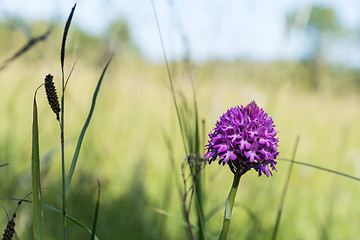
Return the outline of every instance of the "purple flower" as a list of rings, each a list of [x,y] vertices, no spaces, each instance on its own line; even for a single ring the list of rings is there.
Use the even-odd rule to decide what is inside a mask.
[[[209,164],[219,158],[219,164],[228,164],[232,172],[240,171],[244,173],[252,168],[258,172],[260,177],[263,172],[267,177],[272,174],[271,170],[276,170],[275,166],[277,163],[275,160],[279,153],[277,150],[278,144],[277,133],[272,119],[263,109],[258,107],[254,100],[245,107],[242,106],[229,109],[226,113],[221,116],[214,129],[209,135],[210,138],[206,147],[207,152],[204,157],[208,160]]]

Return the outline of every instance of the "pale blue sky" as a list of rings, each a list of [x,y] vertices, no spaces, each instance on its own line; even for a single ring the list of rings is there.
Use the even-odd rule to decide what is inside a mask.
[[[192,59],[199,61],[210,59],[220,59],[231,60],[237,58],[244,58],[256,61],[267,61],[279,59],[295,59],[302,55],[308,46],[309,42],[303,33],[295,31],[286,32],[285,19],[286,13],[298,7],[308,6],[315,3],[333,7],[338,15],[340,22],[347,28],[351,29],[360,28],[360,0],[295,0],[291,1],[283,0],[266,1],[262,0],[159,0],[154,0],[163,35],[167,53],[170,58],[180,58],[184,53],[186,48],[182,37],[186,38]],[[132,37],[145,57],[150,60],[163,61],[160,42],[150,0],[79,0],[73,22],[92,34],[101,34],[106,28],[111,20],[117,17],[124,17],[130,25]],[[43,0],[0,0],[0,17],[17,15],[34,21],[39,19],[46,20],[58,19],[65,22],[71,8],[75,2],[70,0],[55,1]],[[343,63],[360,66],[360,40],[353,37],[345,41],[335,43],[328,53],[330,59]]]

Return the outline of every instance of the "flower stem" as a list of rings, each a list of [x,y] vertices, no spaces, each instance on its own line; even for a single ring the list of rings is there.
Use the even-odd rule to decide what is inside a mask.
[[[229,195],[226,200],[225,207],[224,218],[223,222],[223,226],[222,231],[219,237],[219,240],[225,240],[227,237],[229,227],[232,213],[232,211],[236,195],[240,180],[241,177],[243,173],[238,171],[236,171],[234,175],[233,184],[230,191]]]

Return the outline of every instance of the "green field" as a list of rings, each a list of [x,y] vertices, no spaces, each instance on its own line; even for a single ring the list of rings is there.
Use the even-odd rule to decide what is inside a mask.
[[[179,185],[182,191],[181,165],[184,161],[184,150],[165,65],[149,63],[137,54],[120,48],[116,53],[105,77],[98,99],[93,118],[85,138],[73,179],[67,213],[91,228],[93,221],[98,179],[101,184],[101,201],[97,234],[100,239],[187,239],[188,233],[182,219],[182,197],[178,190]],[[177,98],[181,109],[185,109],[184,98],[190,106],[193,102],[191,79],[194,83],[200,121],[204,120],[204,136],[212,129],[221,114],[231,107],[249,104],[253,99],[273,117],[278,132],[280,157],[291,159],[296,137],[301,136],[295,160],[315,165],[360,177],[360,96],[360,71],[341,67],[322,64],[319,73],[319,88],[315,90],[310,88],[310,75],[306,64],[293,62],[265,63],[239,61],[230,62],[215,61],[189,65],[184,62],[170,62]],[[62,29],[55,26],[47,40],[38,44],[0,71],[0,164],[10,163],[0,169],[0,201],[11,214],[17,206],[17,202],[8,198],[22,198],[31,191],[31,146],[32,102],[35,89],[42,83],[47,74],[53,74],[56,87],[60,89],[60,50]],[[278,239],[357,239],[360,233],[360,209],[358,201],[360,197],[360,182],[327,172],[295,164],[292,173],[279,227]],[[67,74],[76,60],[76,66],[70,80],[66,97],[66,162],[69,167],[80,131],[89,110],[94,89],[111,51],[107,46],[108,41],[87,36],[75,27],[69,32],[65,69]],[[242,177],[231,222],[229,239],[270,239],[280,202],[280,198],[290,166],[288,162],[279,160],[273,177],[258,177],[254,169]],[[61,197],[56,191],[61,192],[61,170],[59,126],[47,103],[45,92],[42,88],[37,96],[39,117],[41,172],[44,202],[61,210]],[[227,167],[218,166],[216,163],[205,167],[204,196],[205,215],[225,203],[232,181],[232,175]],[[0,55],[2,62],[13,54],[27,41],[20,31],[8,29],[1,24]],[[15,229],[21,239],[32,239],[31,205],[23,202],[17,213]],[[60,239],[62,235],[62,216],[46,208],[44,212],[45,230],[45,239]],[[205,221],[209,239],[217,239],[222,227],[223,207]],[[85,230],[68,221],[68,239],[85,239],[91,237]],[[42,23],[32,26],[34,33],[42,33],[48,24]],[[2,210],[0,222],[4,229],[7,222],[6,216]],[[193,224],[197,224],[194,207],[191,211]],[[167,214],[159,214],[155,209],[163,209]],[[203,154],[206,143],[201,139]],[[171,157],[175,164],[171,166]]]

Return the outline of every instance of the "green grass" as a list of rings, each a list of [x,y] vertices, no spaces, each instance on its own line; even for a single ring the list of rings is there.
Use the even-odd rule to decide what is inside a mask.
[[[86,134],[73,180],[68,205],[68,213],[88,227],[92,227],[95,205],[94,197],[97,190],[97,180],[101,181],[101,202],[96,234],[101,239],[158,239],[160,232],[155,225],[157,218],[166,217],[162,239],[183,239],[186,235],[184,226],[178,219],[157,214],[152,210],[162,207],[170,166],[169,155],[163,136],[165,131],[172,142],[175,165],[173,179],[181,177],[181,164],[185,155],[166,72],[164,66],[150,64],[140,59],[126,59],[115,56],[98,97],[96,110]],[[232,106],[248,104],[253,99],[272,116],[279,132],[280,158],[291,158],[294,142],[298,134],[301,138],[295,160],[328,168],[359,177],[360,129],[360,100],[356,79],[351,72],[323,67],[320,91],[315,92],[308,89],[306,68],[290,63],[263,64],[240,62],[229,63],[215,62],[194,66],[194,75],[200,120],[205,119],[206,132],[210,131],[220,115]],[[6,199],[10,197],[21,198],[31,190],[30,172],[32,108],[33,90],[41,83],[46,74],[58,72],[59,37],[51,34],[48,41],[38,46],[0,72],[0,164],[9,162],[8,166],[1,167],[0,188],[1,202],[11,213],[18,203]],[[302,239],[355,239],[360,233],[358,200],[360,196],[360,184],[356,181],[308,167],[294,164],[278,232],[278,239],[287,239],[291,237]],[[250,238],[259,239],[270,238],[275,222],[278,206],[290,163],[279,160],[278,169],[271,178],[259,177],[253,170],[242,177],[234,210],[228,239]],[[71,69],[73,61],[77,63],[66,93],[66,130],[68,142],[65,146],[66,159],[71,159],[79,132],[87,116],[92,95],[104,63],[95,64],[96,58],[88,58],[85,51],[78,55],[75,46],[81,44],[69,33],[66,72]],[[232,183],[232,175],[226,166],[222,168],[215,164],[207,167],[204,191],[206,195],[204,206],[205,215],[224,202]],[[40,139],[40,158],[52,148],[58,146],[58,125],[46,101],[45,93],[40,91],[37,96]],[[51,159],[41,167],[42,187],[50,187],[61,191],[60,155],[56,152]],[[60,214],[44,208],[44,235],[46,239],[58,239],[62,234]],[[21,239],[31,239],[31,205],[23,203],[17,212],[16,229]],[[183,63],[169,63],[179,69],[174,77],[175,91],[181,91],[191,100],[192,95],[190,82]],[[174,180],[168,197],[169,205],[168,212],[181,217],[181,200]],[[223,212],[222,207],[206,222],[206,230],[216,238],[221,231]],[[89,239],[89,233],[68,221],[68,239]],[[61,209],[60,198],[54,191],[43,189],[43,202]],[[259,231],[249,211],[257,217],[264,231]],[[60,75],[54,74],[54,80],[59,89]],[[6,226],[7,218],[1,217],[1,226]],[[193,223],[197,222],[194,214],[191,219]],[[6,59],[4,49],[0,56]],[[71,166],[68,160],[66,170]]]

